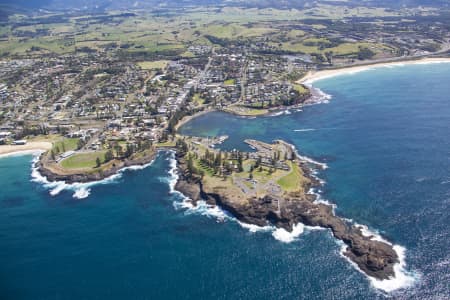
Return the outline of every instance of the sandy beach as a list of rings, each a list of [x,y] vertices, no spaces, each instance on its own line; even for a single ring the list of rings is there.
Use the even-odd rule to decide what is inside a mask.
[[[208,113],[214,111],[214,109],[207,109],[196,113],[193,115],[183,117],[175,126],[175,131],[178,131],[179,128],[190,121],[200,116]]]
[[[316,71],[311,71],[298,82],[308,85],[312,84],[315,81],[345,74],[350,74],[364,71],[369,70],[375,68],[387,67],[409,65],[419,64],[442,63],[450,63],[450,58],[424,58],[424,59],[400,61],[390,62],[376,63],[365,65],[352,66],[335,69],[324,70]]]
[[[44,151],[50,150],[52,148],[52,144],[49,142],[29,142],[25,145],[0,145],[0,158],[2,157],[19,154],[30,154],[35,152]]]

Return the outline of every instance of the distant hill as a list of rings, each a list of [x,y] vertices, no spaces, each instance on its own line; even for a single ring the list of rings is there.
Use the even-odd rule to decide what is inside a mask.
[[[421,5],[425,6],[449,7],[450,0],[350,0],[346,1],[338,0],[164,0],[91,0],[0,0],[0,17],[2,14],[9,14],[15,11],[27,11],[32,12],[38,9],[63,10],[69,9],[86,10],[100,10],[115,9],[138,8],[153,8],[157,7],[164,8],[189,6],[204,5],[240,6],[265,8],[270,7],[282,9],[297,8],[301,8],[314,5],[321,3],[336,5],[363,6],[379,6],[386,7],[417,6]]]

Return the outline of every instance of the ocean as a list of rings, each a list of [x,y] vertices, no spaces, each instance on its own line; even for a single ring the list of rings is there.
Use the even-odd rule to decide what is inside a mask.
[[[246,137],[266,141],[281,138],[295,145],[300,154],[329,166],[316,174],[326,183],[318,192],[323,200],[335,205],[336,214],[365,226],[405,251],[400,277],[384,285],[371,281],[340,254],[341,246],[328,231],[299,227],[295,234],[287,235],[272,228],[258,228],[239,223],[226,212],[205,205],[195,208],[187,206],[182,195],[172,192],[175,179],[173,153],[161,151],[153,163],[145,168],[131,168],[101,183],[86,185],[48,184],[32,170],[33,156],[28,155],[0,158],[0,299],[390,299],[450,299],[450,211],[450,64],[425,64],[382,68],[320,80],[313,84],[332,97],[329,102],[258,118],[244,118],[216,111],[199,117],[180,128],[183,134],[207,136],[226,135],[230,137],[220,148],[249,150],[243,141]]]

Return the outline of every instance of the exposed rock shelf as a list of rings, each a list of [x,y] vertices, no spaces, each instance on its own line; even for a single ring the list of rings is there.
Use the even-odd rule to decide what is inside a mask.
[[[316,196],[311,194],[303,193],[290,193],[283,196],[269,194],[262,197],[249,197],[245,198],[231,193],[226,189],[205,186],[200,176],[186,176],[186,159],[178,154],[177,158],[179,171],[179,179],[175,188],[191,199],[194,204],[201,199],[212,205],[217,205],[231,213],[241,222],[263,226],[270,224],[288,231],[292,231],[295,224],[302,223],[309,226],[315,226],[330,229],[335,238],[345,243],[346,247],[344,254],[360,268],[364,273],[375,278],[382,280],[394,277],[394,265],[399,262],[398,256],[391,245],[382,241],[378,241],[364,235],[358,227],[335,215],[330,205],[315,202]],[[311,177],[310,185],[317,185],[317,180]],[[305,164],[300,164],[306,174],[310,174],[310,170],[305,170]]]

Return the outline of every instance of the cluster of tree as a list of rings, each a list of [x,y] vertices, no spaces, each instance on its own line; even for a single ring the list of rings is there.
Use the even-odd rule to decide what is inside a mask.
[[[142,61],[165,60],[178,60],[184,58],[180,55],[186,50],[181,48],[179,49],[167,49],[163,51],[145,50],[147,49],[137,50],[121,49],[117,50],[118,57],[122,60],[127,61],[127,60],[136,61]]]
[[[216,44],[222,46],[220,47],[225,47],[225,48],[229,46],[231,42],[229,41],[231,40],[215,37],[217,36],[209,35],[205,35],[204,37],[213,44]]]
[[[125,147],[125,151],[123,148],[119,143],[115,142],[111,143],[110,146],[111,155],[107,156],[111,159],[107,160],[105,156],[105,161],[108,161],[113,159],[114,157],[119,159],[130,158],[133,154],[144,151],[149,149],[153,146],[152,145],[151,141],[146,141],[148,140],[143,141],[139,140],[135,143],[127,143]],[[115,156],[113,154],[112,150],[116,151],[115,152]]]
[[[375,54],[376,53],[369,49],[364,47],[360,47],[357,56],[359,60],[371,59]]]
[[[192,114],[192,112],[191,111],[183,110],[178,110],[172,115],[168,124],[168,126],[167,130],[169,134],[175,134],[176,130],[176,126],[181,119],[186,116]]]
[[[232,153],[231,157],[229,157],[227,152],[224,153],[220,152],[217,153],[211,152],[207,149],[204,155],[201,159],[203,163],[214,170],[214,174],[218,174],[222,166],[229,174],[234,170],[232,161],[236,161],[237,168],[239,173],[244,171],[243,167],[244,153],[239,151]],[[248,153],[247,156],[248,159]]]
[[[42,125],[28,126],[24,126],[21,132],[17,133],[15,137],[18,139],[22,138],[26,136],[49,135],[48,134],[49,132],[47,127],[43,124]]]
[[[188,152],[188,147],[187,143],[183,140],[182,139],[178,139],[176,143],[176,147],[179,152],[179,154],[183,156],[185,154]]]

